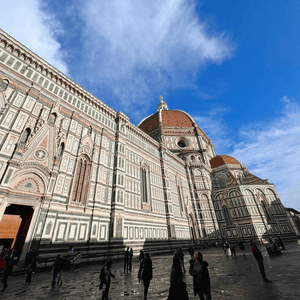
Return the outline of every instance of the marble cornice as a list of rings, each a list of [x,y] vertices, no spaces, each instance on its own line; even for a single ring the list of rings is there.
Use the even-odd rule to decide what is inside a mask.
[[[60,86],[65,89],[72,94],[88,104],[103,111],[108,114],[113,118],[116,118],[117,113],[100,100],[90,93],[54,67],[33,52],[2,30],[0,28],[0,45],[14,56],[19,58],[27,67],[37,71],[43,74],[47,78],[53,81]]]

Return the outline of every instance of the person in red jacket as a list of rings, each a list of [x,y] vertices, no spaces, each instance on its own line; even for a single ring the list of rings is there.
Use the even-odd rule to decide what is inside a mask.
[[[267,283],[272,282],[271,280],[267,279],[265,272],[263,261],[263,257],[261,252],[257,246],[256,247],[256,242],[253,238],[253,240],[251,240],[251,250],[255,258],[258,263],[261,274],[263,278],[263,281]]]

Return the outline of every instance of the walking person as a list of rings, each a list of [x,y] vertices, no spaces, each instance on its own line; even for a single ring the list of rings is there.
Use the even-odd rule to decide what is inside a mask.
[[[227,249],[225,241],[222,245],[223,250],[226,258],[227,255]]]
[[[127,247],[127,249],[124,254],[124,272],[125,274],[125,269],[128,274],[129,264],[128,266],[129,260],[129,255],[130,255],[129,251],[129,247]]]
[[[133,254],[133,250],[134,249],[130,248],[129,257],[129,270],[130,274],[132,270],[132,262]]]
[[[144,257],[144,253],[143,250],[140,250],[139,257],[137,262],[141,262],[142,261]]]
[[[31,261],[32,262],[28,264],[27,268],[27,272],[26,277],[25,284],[29,284],[31,283],[31,279],[33,271],[33,265],[32,267],[33,262],[33,258]]]
[[[57,255],[57,256],[53,264],[52,271],[53,272],[51,272],[53,276],[52,281],[52,287],[55,287],[56,283],[56,278],[58,277],[57,285],[60,281],[61,286],[63,283],[63,265],[64,263],[63,258],[61,255]]]
[[[8,278],[11,274],[14,266],[16,262],[14,261],[13,257],[9,259],[5,268],[3,272],[3,277],[1,281],[3,284],[4,285],[2,290],[1,291],[1,292],[6,291],[4,290],[8,287],[7,280],[8,282]]]
[[[281,238],[279,236],[278,238],[278,242],[279,246],[283,249],[281,250],[285,250],[285,247],[283,242]]]
[[[99,289],[102,290],[102,300],[108,300],[108,295],[110,287],[111,279],[111,277],[114,278],[116,277],[111,273],[112,261],[113,260],[108,260],[102,268],[100,274],[100,284]]]
[[[231,258],[233,255],[236,256],[235,247],[236,246],[232,243],[230,243],[230,244]]]
[[[228,243],[226,240],[225,245],[227,252],[228,256],[231,256],[231,252],[229,243]]]
[[[188,300],[188,294],[186,290],[186,284],[183,280],[183,274],[180,259],[179,257],[176,253],[173,258],[173,264],[171,269],[170,284],[169,295],[167,300],[178,300],[176,299],[184,300]]]
[[[256,242],[254,238],[251,242],[251,250],[259,266],[260,272],[262,276],[263,280],[263,281],[267,283],[272,282],[271,280],[267,279],[265,272],[263,261],[263,257],[260,250],[259,249],[256,245]]]
[[[147,253],[145,253],[144,258],[141,263],[140,266],[138,274],[139,284],[142,279],[144,286],[144,300],[148,299],[147,298],[148,289],[153,276],[152,262],[149,254]]]
[[[243,255],[245,258],[245,247],[242,241],[239,242],[239,247],[242,252],[243,250]]]
[[[192,260],[194,257],[194,250],[192,246],[190,245],[188,249],[189,254],[190,254]]]
[[[26,255],[25,260],[25,264],[23,270],[26,270],[31,263],[32,259],[32,258],[33,253],[31,249]]]
[[[193,281],[194,295],[199,295],[200,300],[211,300],[210,281],[210,279],[208,269],[208,263],[205,261],[203,261],[203,257],[201,253],[196,251],[195,255],[195,259],[191,260],[190,263],[190,268],[189,272],[192,277],[193,277]]]
[[[182,250],[182,248],[179,248],[177,253],[180,259],[181,264],[183,272],[185,273],[186,272],[184,264],[184,254]]]
[[[75,271],[79,270],[82,258],[82,256],[80,252],[78,252],[73,261],[74,261],[74,271]]]

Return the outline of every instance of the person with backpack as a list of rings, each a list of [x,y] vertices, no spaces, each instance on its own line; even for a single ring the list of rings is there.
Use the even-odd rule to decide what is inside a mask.
[[[73,261],[74,261],[74,271],[75,271],[79,270],[82,258],[82,256],[80,252],[78,252]]]
[[[144,300],[148,299],[147,298],[148,289],[153,276],[152,262],[148,253],[145,253],[144,258],[141,263],[140,266],[138,274],[139,284],[142,279],[144,286]]]
[[[99,289],[102,290],[102,300],[108,300],[108,295],[110,287],[110,283],[111,281],[110,277],[115,278],[115,276],[111,273],[112,261],[113,260],[108,260],[102,268],[100,272],[100,282]]]
[[[202,300],[207,299],[207,300],[211,300],[211,294],[210,279],[208,269],[208,263],[205,261],[203,261],[203,257],[201,253],[196,251],[195,255],[195,259],[191,260],[190,263],[190,267],[189,272],[190,274],[193,278],[193,283],[194,293],[195,297],[198,293],[200,299]]]

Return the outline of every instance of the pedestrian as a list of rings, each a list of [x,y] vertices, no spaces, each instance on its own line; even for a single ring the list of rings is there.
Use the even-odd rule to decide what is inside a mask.
[[[108,260],[102,268],[100,272],[100,284],[99,289],[102,290],[102,300],[108,300],[108,295],[110,287],[111,277],[114,278],[116,277],[111,273],[112,261],[113,260]]]
[[[39,264],[38,259],[38,252],[36,251],[34,251],[32,257],[31,264],[32,270],[32,274],[35,274],[35,272],[37,264]]]
[[[127,247],[127,249],[124,254],[124,272],[125,274],[125,269],[128,274],[129,264],[128,266],[129,260],[129,255],[130,255],[129,251],[129,247]]]
[[[28,266],[31,265],[32,257],[32,250],[31,250],[26,254],[25,259],[25,264],[23,270],[27,270]]]
[[[228,256],[231,256],[231,252],[229,243],[228,243],[226,240],[225,245],[227,252]]]
[[[32,267],[33,260],[31,260],[31,261],[27,266],[26,272],[27,271],[26,277],[25,284],[29,284],[31,283],[31,279],[33,271],[33,265]]]
[[[267,282],[272,282],[271,280],[267,279],[265,272],[263,261],[263,257],[261,252],[257,246],[256,247],[256,242],[254,238],[251,242],[251,250],[259,266],[260,272],[262,276],[264,282],[269,283]]]
[[[147,253],[145,253],[144,258],[141,263],[140,266],[138,274],[139,284],[142,279],[144,286],[144,300],[148,299],[147,298],[148,289],[153,276],[152,262],[149,254]]]
[[[184,254],[182,250],[182,248],[179,248],[177,253],[180,259],[181,264],[183,272],[185,273],[186,272],[184,264]]]
[[[132,262],[133,254],[133,250],[134,249],[130,248],[129,257],[129,270],[130,274],[132,270]]]
[[[207,300],[211,300],[211,294],[210,279],[208,269],[208,263],[205,261],[203,261],[203,257],[201,253],[196,251],[195,255],[195,259],[190,260],[190,267],[189,272],[190,274],[193,278],[193,283],[194,293],[195,297],[198,293],[200,299],[202,300],[207,299]]]
[[[51,274],[53,275],[52,283],[52,287],[55,287],[56,282],[56,278],[58,277],[57,284],[59,284],[59,282],[62,286],[63,282],[63,274],[64,260],[62,256],[58,254],[53,264],[52,270]]]
[[[186,289],[186,284],[183,280],[183,274],[180,259],[179,257],[176,253],[173,258],[173,264],[171,269],[170,284],[169,295],[167,300],[178,300],[176,299],[184,300],[188,300],[188,295]]]
[[[281,238],[279,236],[278,238],[278,243],[281,248],[282,246],[282,250],[285,250],[285,247],[283,242]]]
[[[14,261],[13,256],[12,258],[8,260],[7,264],[3,272],[3,277],[1,281],[3,284],[4,285],[2,290],[1,290],[2,292],[5,291],[5,290],[8,286],[7,282],[8,278],[11,274],[14,266],[16,262]]]
[[[227,249],[225,241],[222,245],[223,250],[226,258],[227,255]]]
[[[235,247],[236,246],[232,243],[230,243],[230,244],[231,258],[233,255],[236,256]]]
[[[242,241],[239,242],[239,247],[242,252],[243,250],[243,255],[245,258],[245,247]]]
[[[140,250],[139,257],[137,262],[141,262],[142,261],[144,257],[144,253],[143,250]]]
[[[78,252],[73,261],[74,261],[74,271],[75,271],[79,270],[82,258],[82,256],[80,252]]]
[[[192,246],[190,245],[188,249],[189,254],[190,254],[192,260],[194,257],[194,250]]]

